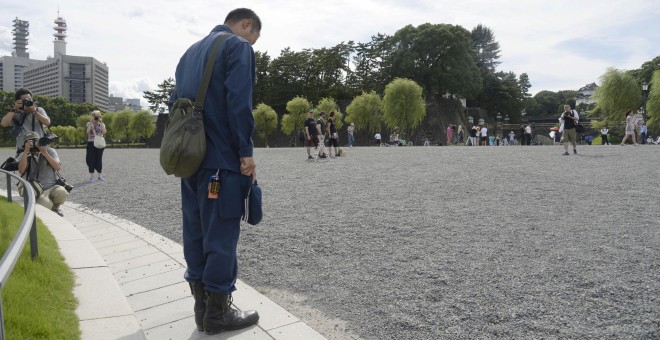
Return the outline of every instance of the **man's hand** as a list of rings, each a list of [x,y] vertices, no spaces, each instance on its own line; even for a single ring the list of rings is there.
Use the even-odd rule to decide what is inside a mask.
[[[256,182],[256,164],[253,157],[243,157],[241,158],[240,159],[240,170],[242,175],[247,176],[251,176],[254,183],[255,180]]]
[[[311,137],[308,133],[306,136],[306,140],[309,141],[311,140]]]

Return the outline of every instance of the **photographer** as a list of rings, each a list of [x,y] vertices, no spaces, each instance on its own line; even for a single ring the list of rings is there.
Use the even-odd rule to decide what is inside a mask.
[[[560,119],[563,129],[559,128],[562,133],[561,141],[564,145],[565,153],[562,155],[569,155],[568,148],[568,143],[571,143],[573,147],[573,153],[577,154],[576,148],[577,140],[576,127],[579,120],[579,116],[577,111],[571,109],[571,106],[568,104],[564,104],[564,111],[561,116]]]
[[[100,111],[96,110],[90,113],[90,121],[87,123],[86,128],[87,136],[86,161],[89,172],[89,181],[90,183],[94,181],[94,171],[98,172],[98,181],[104,181],[104,178],[102,174],[102,160],[104,149],[95,147],[94,140],[96,136],[104,136],[106,133],[106,127],[102,120]]]
[[[50,119],[43,108],[39,107],[33,102],[31,90],[22,88],[16,91],[15,98],[16,100],[14,108],[7,113],[1,120],[0,125],[3,127],[13,126],[12,137],[16,138],[17,155],[23,151],[23,137],[26,132],[36,132],[40,138],[44,136],[44,126],[50,126]]]
[[[57,152],[49,146],[52,141],[49,137],[40,137],[35,131],[31,131],[24,134],[24,141],[22,146],[25,151],[18,155],[18,169],[21,175],[29,181],[36,180],[40,183],[43,188],[43,193],[37,199],[37,203],[49,208],[61,216],[63,216],[62,211],[58,208],[67,200],[71,186],[63,186],[58,183],[58,172],[62,169]]]

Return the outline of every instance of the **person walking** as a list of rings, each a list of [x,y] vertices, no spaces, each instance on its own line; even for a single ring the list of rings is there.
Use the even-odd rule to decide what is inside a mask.
[[[309,161],[314,158],[311,155],[311,147],[318,148],[319,142],[318,136],[318,132],[316,126],[316,121],[313,116],[314,112],[311,108],[308,112],[308,117],[304,123],[304,127],[306,142],[306,149]]]
[[[561,141],[564,145],[565,153],[562,155],[569,155],[568,148],[568,143],[571,143],[573,147],[573,153],[577,155],[576,145],[577,137],[576,130],[576,126],[579,120],[579,116],[577,111],[571,109],[570,104],[564,104],[564,111],[560,119],[561,119],[563,126]]]
[[[203,76],[206,62],[217,40],[227,37],[220,47],[216,57],[205,101],[204,119],[206,140],[206,155],[198,171],[190,177],[181,179],[181,195],[183,218],[183,246],[187,269],[183,277],[189,282],[194,300],[194,317],[198,330],[211,335],[227,330],[237,330],[256,324],[259,319],[258,312],[250,310],[239,311],[233,307],[232,294],[235,290],[238,270],[237,250],[244,199],[256,178],[256,164],[253,155],[254,146],[251,137],[256,126],[252,113],[253,90],[256,78],[255,55],[252,45],[259,39],[262,27],[260,18],[251,9],[239,8],[230,12],[222,25],[218,25],[206,36],[187,49],[177,65],[175,76],[176,86],[168,102],[170,108],[179,97],[194,100]],[[218,183],[217,192],[213,189],[213,183]]]
[[[105,148],[97,148],[94,144],[94,140],[96,136],[104,136],[106,133],[106,127],[102,120],[100,111],[96,110],[90,113],[90,120],[86,125],[87,138],[86,155],[86,163],[88,167],[89,175],[89,181],[90,183],[94,181],[94,173],[96,170],[98,181],[104,181],[104,177],[102,174],[102,159]]]
[[[608,133],[609,131],[608,126],[604,126],[601,130],[601,141],[602,145],[611,145],[608,140]]]
[[[354,123],[352,123],[348,126],[347,130],[348,140],[348,147],[351,148],[352,148],[354,141],[354,131],[355,127]]]
[[[638,145],[636,141],[636,137],[634,129],[634,125],[633,121],[632,110],[628,110],[625,114],[626,118],[625,135],[621,143],[622,147],[625,143],[628,138],[628,137],[632,137],[632,141],[635,146]]]

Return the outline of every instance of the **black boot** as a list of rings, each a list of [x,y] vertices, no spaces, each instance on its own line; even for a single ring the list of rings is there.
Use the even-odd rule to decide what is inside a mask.
[[[227,330],[236,330],[248,327],[258,322],[259,316],[256,311],[239,311],[231,307],[232,299],[231,295],[207,292],[208,298],[206,308],[206,313],[204,317],[204,328],[207,334],[212,335]]]
[[[191,292],[194,297],[195,302],[194,306],[195,320],[197,327],[198,331],[204,331],[203,321],[206,310],[207,296],[202,282],[189,282]]]

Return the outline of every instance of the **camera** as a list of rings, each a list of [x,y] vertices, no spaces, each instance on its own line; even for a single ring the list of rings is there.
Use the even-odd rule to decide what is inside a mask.
[[[94,120],[98,121],[100,118],[99,116],[94,116]]]
[[[64,178],[62,177],[61,177],[56,180],[56,185],[60,185],[60,186],[64,187],[65,190],[70,193],[74,187],[68,184]]]
[[[26,107],[33,106],[34,104],[34,102],[28,99],[24,99],[22,100],[23,110]]]
[[[51,132],[46,132],[45,135],[38,140],[38,146],[46,146],[50,144],[58,139],[58,136]]]

